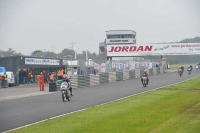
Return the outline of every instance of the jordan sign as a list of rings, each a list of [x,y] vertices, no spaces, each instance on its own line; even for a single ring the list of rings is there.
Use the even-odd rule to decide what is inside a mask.
[[[107,56],[110,57],[123,57],[138,56],[155,55],[195,55],[200,54],[200,43],[175,43],[171,44],[148,44],[140,45],[142,44],[126,45],[107,45]]]

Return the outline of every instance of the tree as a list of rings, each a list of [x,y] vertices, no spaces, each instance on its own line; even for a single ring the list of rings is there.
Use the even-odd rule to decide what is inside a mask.
[[[200,43],[200,37],[196,37],[194,38],[187,38],[179,42],[182,43]]]
[[[74,50],[68,49],[63,49],[61,53],[62,57],[65,56],[70,55],[74,57]]]
[[[7,51],[3,51],[3,50],[0,51],[0,55],[1,57],[8,56],[23,55],[20,53],[16,53],[15,50],[14,50],[11,48],[10,47]]]

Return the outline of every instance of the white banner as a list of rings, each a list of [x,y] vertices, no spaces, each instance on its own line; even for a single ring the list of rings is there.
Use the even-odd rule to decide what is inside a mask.
[[[99,69],[99,64],[95,63],[94,68],[95,69]]]
[[[48,59],[33,58],[25,58],[25,64],[38,65],[60,65],[60,60]]]
[[[132,45],[107,45],[107,56],[113,57],[126,56],[138,56],[155,55],[199,55],[200,53],[200,43],[174,43],[170,44],[146,44],[142,45],[138,44]]]

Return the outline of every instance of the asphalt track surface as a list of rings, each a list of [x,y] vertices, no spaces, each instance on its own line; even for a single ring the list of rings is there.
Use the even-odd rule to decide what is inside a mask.
[[[40,121],[46,119],[60,115],[83,109],[93,106],[101,104],[118,99],[132,95],[151,90],[164,86],[182,81],[188,79],[198,76],[200,76],[200,70],[193,70],[192,74],[189,76],[186,70],[181,78],[176,72],[160,74],[160,75],[151,76],[149,85],[147,87],[143,87],[141,83],[140,79],[135,79],[106,84],[98,86],[86,88],[81,88],[73,90],[74,95],[71,100],[72,101],[63,102],[61,96],[61,92],[49,92],[47,95],[46,92],[42,95],[32,95],[24,97],[20,97],[9,99],[0,99],[0,132],[4,132],[13,129]],[[29,86],[22,86],[25,88],[27,88],[27,91]],[[44,92],[39,92],[42,93]]]

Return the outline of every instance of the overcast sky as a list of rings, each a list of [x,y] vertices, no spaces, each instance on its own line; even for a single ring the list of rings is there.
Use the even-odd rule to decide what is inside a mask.
[[[62,49],[70,47],[73,40],[79,54],[87,47],[89,51],[98,53],[98,44],[105,39],[105,31],[122,29],[127,30],[133,30],[137,32],[137,43],[145,43],[168,42],[176,42],[186,38],[192,38],[200,35],[200,0],[0,0],[0,50],[8,50],[8,48],[13,48],[16,52],[20,52],[23,54],[28,55],[35,50],[53,51],[57,53],[61,52]]]

